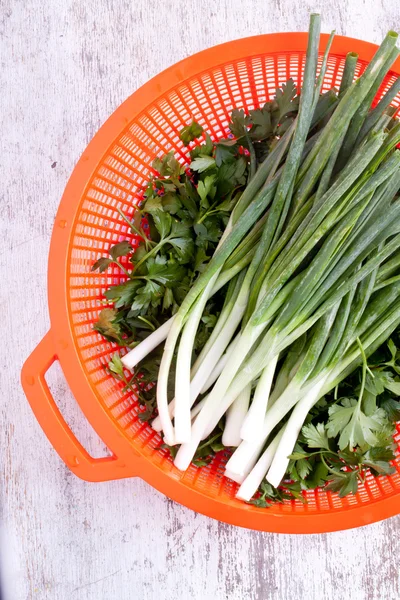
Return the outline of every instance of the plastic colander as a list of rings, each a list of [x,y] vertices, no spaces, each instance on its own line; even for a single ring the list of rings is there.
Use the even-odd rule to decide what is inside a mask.
[[[299,85],[304,65],[307,33],[287,33],[252,37],[223,44],[201,52],[174,65],[151,80],[125,101],[106,122],[83,153],[66,187],[55,221],[49,257],[48,287],[51,328],[25,363],[22,373],[23,387],[34,412],[47,437],[69,469],[79,477],[89,481],[101,481],[137,476],[174,500],[208,516],[236,525],[264,531],[293,533],[322,532],[364,525],[400,512],[400,463],[392,476],[375,478],[370,475],[357,494],[342,498],[321,489],[306,492],[307,504],[290,500],[264,510],[235,499],[237,485],[223,476],[227,453],[220,452],[209,466],[200,468],[192,466],[183,474],[175,468],[167,451],[158,449],[161,439],[149,426],[138,419],[138,403],[130,392],[124,392],[121,384],[106,374],[104,367],[117,348],[93,331],[92,325],[102,307],[102,292],[125,278],[116,270],[100,274],[90,272],[93,262],[106,253],[110,245],[132,236],[116,208],[131,216],[141,195],[141,188],[152,173],[151,163],[156,156],[172,150],[181,162],[188,162],[188,152],[179,139],[180,129],[194,118],[216,139],[226,134],[230,112],[234,107],[257,108],[273,96],[276,89],[290,77]],[[71,431],[56,405],[45,379],[46,372],[55,360],[59,361],[74,396],[85,416],[112,453],[110,457],[96,459],[90,456]],[[340,84],[346,52],[353,51],[359,53],[358,74],[363,70],[376,50],[374,45],[345,37],[335,36],[324,83],[325,90]],[[400,70],[399,59],[385,81],[378,95],[382,95]],[[326,47],[327,36],[322,34],[320,52]]]

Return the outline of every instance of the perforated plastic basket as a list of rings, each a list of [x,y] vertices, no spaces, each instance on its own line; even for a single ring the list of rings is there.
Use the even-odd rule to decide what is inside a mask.
[[[35,414],[45,433],[64,462],[78,476],[91,482],[138,476],[171,498],[195,510],[228,523],[261,530],[280,532],[321,532],[364,525],[400,512],[400,464],[395,475],[375,479],[371,476],[357,494],[340,499],[337,495],[320,490],[307,492],[307,504],[294,501],[275,505],[268,509],[260,509],[235,499],[236,484],[223,477],[225,455],[221,452],[208,467],[192,467],[184,474],[175,469],[167,451],[155,449],[160,443],[160,436],[137,418],[138,406],[130,392],[124,393],[120,384],[107,375],[103,367],[116,349],[93,331],[92,326],[100,310],[103,290],[123,279],[117,270],[100,275],[90,270],[94,261],[116,242],[131,235],[116,209],[132,215],[140,194],[140,188],[150,175],[153,158],[172,149],[181,162],[188,161],[188,152],[179,139],[179,130],[194,118],[216,139],[225,135],[230,112],[233,107],[256,108],[273,96],[276,88],[291,77],[300,85],[304,63],[307,33],[287,33],[252,37],[217,46],[177,63],[147,83],[123,103],[104,125],[82,155],[68,183],[56,217],[50,251],[48,280],[51,329],[25,363],[22,374],[23,387]],[[85,416],[113,454],[111,458],[93,459],[73,435],[54,402],[44,376],[55,359],[59,360],[70,387]],[[359,53],[358,74],[363,70],[377,48],[373,44],[338,36],[334,40],[324,83],[324,90],[340,84],[346,53],[351,50]],[[400,70],[399,60],[387,77],[377,97],[382,95]],[[328,36],[322,35],[320,52],[324,50]]]

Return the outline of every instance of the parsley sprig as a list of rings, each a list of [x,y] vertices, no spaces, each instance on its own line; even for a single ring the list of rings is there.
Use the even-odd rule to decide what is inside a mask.
[[[399,331],[371,357],[368,366],[365,357],[362,366],[343,381],[337,389],[320,400],[311,411],[292,454],[287,473],[287,480],[298,484],[303,491],[325,485],[327,490],[337,492],[340,497],[356,493],[359,485],[364,483],[369,472],[376,476],[392,474],[396,471],[391,462],[395,459],[396,446],[393,440],[395,425],[400,416],[400,402],[396,399],[400,394],[400,370]]]

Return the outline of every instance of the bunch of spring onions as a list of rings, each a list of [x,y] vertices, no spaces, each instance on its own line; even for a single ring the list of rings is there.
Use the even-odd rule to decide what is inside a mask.
[[[400,125],[387,126],[393,122],[386,110],[400,88],[398,80],[372,111],[370,106],[387,73],[399,53],[396,47],[397,34],[390,31],[362,76],[353,83],[357,56],[349,53],[336,103],[321,116],[321,90],[333,33],[318,69],[320,17],[312,14],[298,116],[254,174],[235,207],[216,250],[205,271],[198,277],[175,315],[121,360],[130,370],[158,345],[165,342],[157,383],[158,416],[152,426],[163,435],[166,445],[180,445],[174,461],[177,469],[187,470],[199,445],[226,416],[222,444],[236,448],[226,466],[226,475],[241,484],[237,496],[249,501],[265,476],[273,486],[279,486],[303,423],[314,404],[358,366],[364,355],[368,356],[387,339],[400,322],[399,278],[400,260],[400,153],[395,149],[400,140]],[[192,358],[197,329],[209,297],[226,284],[225,302],[211,336],[193,364]],[[175,396],[168,398],[167,383],[174,354],[176,358]],[[309,133],[323,118],[317,134]]]

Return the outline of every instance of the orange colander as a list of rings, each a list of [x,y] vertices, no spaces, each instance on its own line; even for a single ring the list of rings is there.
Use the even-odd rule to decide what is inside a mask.
[[[91,482],[138,476],[171,498],[201,513],[232,524],[265,531],[295,533],[322,532],[359,526],[393,515],[400,511],[400,463],[395,475],[374,479],[371,475],[357,494],[341,499],[335,494],[319,490],[307,492],[307,504],[290,500],[263,510],[235,499],[236,484],[223,476],[226,455],[222,452],[206,467],[198,468],[192,465],[187,472],[181,473],[174,467],[167,451],[158,449],[160,436],[137,418],[138,406],[135,398],[105,372],[104,367],[116,348],[92,330],[92,325],[100,311],[103,291],[123,278],[120,272],[92,273],[91,266],[98,257],[105,254],[109,246],[132,235],[116,209],[130,215],[134,212],[141,188],[151,173],[151,164],[155,156],[173,150],[179,160],[188,162],[188,152],[179,139],[179,130],[194,118],[215,138],[224,136],[232,107],[256,108],[274,95],[275,89],[290,77],[301,84],[307,38],[307,33],[287,33],[252,37],[214,47],[177,63],[147,83],[124,102],[101,128],[81,157],[67,185],[56,217],[50,249],[48,283],[51,329],[25,363],[22,374],[23,387],[34,412],[49,440],[68,467],[78,476]],[[85,416],[113,454],[110,458],[93,459],[73,435],[56,405],[45,380],[45,373],[55,360],[59,360],[70,387]],[[337,35],[333,43],[324,84],[324,90],[339,85],[347,51],[359,53],[358,73],[362,71],[376,50],[374,45]],[[380,97],[400,71],[399,59],[378,93]],[[324,50],[328,36],[322,35],[320,51]]]

